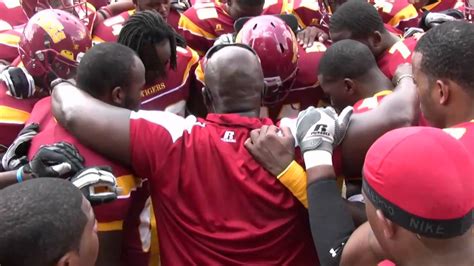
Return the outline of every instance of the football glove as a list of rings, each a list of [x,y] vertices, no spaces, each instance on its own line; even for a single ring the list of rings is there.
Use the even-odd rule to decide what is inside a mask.
[[[70,181],[78,188],[80,189],[83,194],[90,202],[93,206],[101,204],[110,202],[116,199],[119,193],[119,189],[117,188],[116,177],[112,173],[112,169],[107,166],[103,166],[97,167],[86,168],[77,173]]]
[[[15,170],[24,165],[28,163],[28,159],[27,157],[28,153],[33,137],[37,135],[39,131],[39,125],[36,123],[32,123],[21,130],[17,137],[7,150],[4,155],[2,159],[2,166],[5,171],[10,170]]]
[[[459,20],[464,18],[464,17],[463,13],[458,10],[454,9],[450,9],[440,12],[425,12],[422,17],[420,21],[420,28],[424,29],[425,31],[430,29],[443,23],[449,21]]]
[[[234,35],[232,33],[228,33],[220,36],[216,39],[213,45],[214,46],[224,44],[231,44],[235,43],[234,39]]]
[[[22,67],[9,67],[0,74],[0,78],[4,81],[8,89],[8,93],[12,96],[18,99],[23,99],[30,98],[35,92],[35,85],[33,77]]]
[[[297,130],[296,135],[299,146],[303,154],[308,151],[317,150],[323,150],[332,154],[333,148],[341,143],[345,135],[350,122],[350,117],[353,111],[352,107],[346,107],[338,117],[336,112],[332,107],[320,108],[309,107],[308,109],[299,113],[296,126]]]
[[[188,0],[172,0],[171,3],[171,8],[180,12],[183,12],[190,8],[191,6]]]
[[[84,160],[75,147],[68,143],[64,142],[61,142],[50,145],[42,145],[29,163],[25,165],[23,169],[24,173],[30,174],[35,178],[41,177],[64,178],[68,178],[75,175],[78,172],[84,168],[82,164]]]

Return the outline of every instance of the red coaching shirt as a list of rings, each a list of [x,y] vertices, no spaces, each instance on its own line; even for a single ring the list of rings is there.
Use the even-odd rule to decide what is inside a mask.
[[[445,132],[450,133],[449,134],[462,142],[470,152],[474,153],[474,120],[469,121],[471,122],[467,122],[459,124],[450,128],[448,128],[444,129]]]
[[[151,111],[139,111],[131,114],[130,125],[130,141],[132,164],[137,174],[150,180],[150,186],[160,239],[161,261],[163,265],[250,265],[254,264],[269,265],[318,265],[318,260],[311,237],[307,211],[301,203],[275,178],[258,164],[247,151],[243,144],[249,136],[250,131],[265,124],[271,124],[271,120],[245,117],[235,114],[209,114],[206,120],[197,119],[193,116],[183,118],[167,112]]]

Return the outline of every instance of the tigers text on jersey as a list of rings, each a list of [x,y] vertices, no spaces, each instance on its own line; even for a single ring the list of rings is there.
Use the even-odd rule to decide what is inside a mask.
[[[139,175],[149,180],[154,210],[156,215],[160,245],[161,261],[163,265],[235,265],[239,264],[288,265],[317,265],[318,261],[310,232],[307,212],[303,205],[274,177],[260,166],[247,151],[243,145],[251,130],[272,122],[268,119],[249,118],[234,114],[219,115],[210,113],[205,121],[192,116],[184,118],[166,112],[139,111],[131,114],[130,123],[130,144],[133,169]]]

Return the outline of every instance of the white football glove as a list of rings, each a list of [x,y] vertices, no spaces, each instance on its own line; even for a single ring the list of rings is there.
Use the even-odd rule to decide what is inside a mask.
[[[76,174],[71,180],[74,185],[81,190],[85,197],[90,201],[91,205],[96,205],[110,202],[116,199],[119,193],[119,190],[117,186],[116,177],[112,173],[112,169],[109,167],[92,167],[90,168],[86,168]]]
[[[309,108],[299,113],[296,126],[297,128],[296,136],[302,153],[309,151],[318,150],[326,151],[332,154],[333,148],[341,143],[345,135],[350,122],[350,117],[353,111],[352,107],[346,107],[338,117],[336,112],[332,107],[320,108],[309,107]]]

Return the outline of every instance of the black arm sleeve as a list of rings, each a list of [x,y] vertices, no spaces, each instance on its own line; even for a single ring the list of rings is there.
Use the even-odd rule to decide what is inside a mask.
[[[322,179],[308,185],[307,191],[308,197],[308,205],[311,229],[313,240],[316,247],[320,262],[322,266],[331,265],[339,265],[341,255],[344,246],[355,228],[351,215],[345,204],[344,199],[340,196],[340,192],[337,186],[335,179]]]

